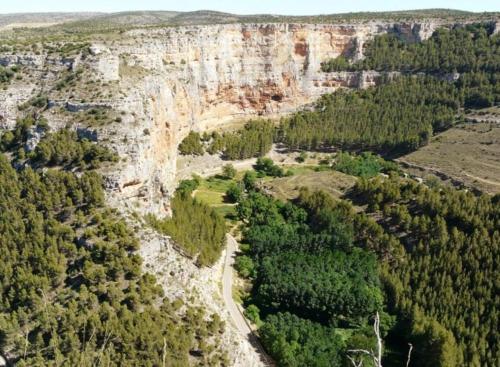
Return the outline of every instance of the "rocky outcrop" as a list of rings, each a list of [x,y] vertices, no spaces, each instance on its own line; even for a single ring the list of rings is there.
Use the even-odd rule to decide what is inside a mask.
[[[98,44],[94,44],[89,47],[90,54],[92,55],[89,60],[90,65],[102,76],[103,80],[108,81],[115,81],[119,80],[119,59],[118,55],[111,53],[108,48],[103,45]]]
[[[492,35],[496,35],[496,34],[500,33],[500,21],[495,21],[497,22],[494,22]]]
[[[38,68],[42,66],[45,60],[44,55],[26,54],[22,55],[12,54],[0,55],[0,65],[5,66],[18,65],[30,67]]]
[[[168,199],[174,188],[177,145],[191,129],[200,131],[222,125],[232,119],[258,115],[278,115],[290,112],[340,87],[363,88],[377,83],[380,76],[372,72],[349,73],[320,73],[321,62],[343,54],[361,59],[365,42],[377,34],[395,32],[412,41],[424,40],[438,25],[434,23],[407,23],[403,24],[368,22],[355,24],[233,24],[133,30],[123,33],[119,40],[92,44],[84,54],[68,59],[45,55],[26,55],[17,58],[11,55],[0,56],[0,63],[7,65],[18,63],[38,70],[56,68],[39,76],[47,83],[57,74],[57,70],[73,70],[77,67],[90,71],[93,77],[106,85],[102,95],[112,88],[120,93],[119,97],[94,100],[53,100],[49,106],[61,106],[72,112],[84,111],[96,107],[110,107],[121,112],[120,122],[102,127],[99,136],[122,156],[123,160],[115,172],[107,172],[109,188],[114,195],[144,211],[160,213],[168,213]],[[12,126],[17,111],[16,107],[29,89],[21,86],[14,91],[0,92],[7,100],[0,108],[4,126]]]

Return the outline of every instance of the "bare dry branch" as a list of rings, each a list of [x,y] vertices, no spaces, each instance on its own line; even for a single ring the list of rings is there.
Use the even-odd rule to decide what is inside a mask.
[[[410,343],[408,343],[409,347],[408,355],[407,358],[406,367],[409,367],[410,363],[411,355],[413,349],[413,345]]]
[[[362,367],[363,365],[363,360],[360,360],[359,363],[355,363],[357,362],[352,357],[348,355],[347,358],[350,360],[354,367]]]
[[[377,340],[377,354],[373,350],[355,349],[346,351],[349,353],[364,354],[370,356],[373,360],[376,367],[382,367],[382,340],[379,329],[380,325],[380,317],[378,311],[375,316],[374,326],[374,330]],[[357,365],[352,357],[348,356],[349,360],[353,363],[354,367],[358,367],[362,365],[362,360],[360,365]]]

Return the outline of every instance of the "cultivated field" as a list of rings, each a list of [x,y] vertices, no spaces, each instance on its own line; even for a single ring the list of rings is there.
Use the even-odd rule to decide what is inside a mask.
[[[410,172],[425,178],[430,175],[434,175],[446,181],[450,181],[456,184],[460,183],[468,187],[492,194],[500,193],[500,121],[495,118],[495,112],[485,115],[481,115],[483,122],[469,122],[451,129],[433,138],[429,145],[422,148],[417,151],[398,159],[399,163],[408,164]]]

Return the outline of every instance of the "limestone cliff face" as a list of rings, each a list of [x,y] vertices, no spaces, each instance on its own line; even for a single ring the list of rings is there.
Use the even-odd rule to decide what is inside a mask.
[[[122,34],[119,40],[94,43],[90,48],[90,54],[69,59],[55,59],[46,55],[0,55],[0,65],[21,64],[39,71],[49,66],[50,71],[37,74],[42,78],[56,81],[58,71],[87,67],[97,77],[119,91],[121,97],[89,99],[83,103],[76,101],[54,100],[52,105],[65,107],[71,111],[106,106],[122,112],[122,122],[99,128],[98,137],[118,151],[124,160],[115,172],[108,172],[108,189],[117,198],[124,201],[136,201],[144,211],[165,212],[169,195],[173,192],[177,145],[191,129],[200,131],[215,127],[235,118],[253,115],[277,115],[290,112],[326,93],[341,87],[365,87],[376,83],[377,75],[372,73],[321,73],[320,68],[322,61],[345,54],[361,59],[365,42],[377,34],[395,31],[414,42],[428,37],[439,24],[431,23],[410,23],[400,24],[371,22],[360,24],[329,24],[319,25],[297,24],[235,24],[135,30]],[[0,92],[5,102],[0,107],[1,123],[5,126],[12,126],[17,111],[16,106],[38,89],[36,85],[22,84],[15,89]]]
[[[370,73],[321,73],[320,68],[322,62],[342,54],[352,54],[361,59],[365,42],[378,33],[397,32],[413,41],[428,38],[437,25],[433,23],[425,24],[410,24],[368,23],[352,25],[262,24],[238,24],[188,27],[130,31],[125,34],[121,42],[110,46],[105,55],[117,55],[121,61],[120,79],[129,99],[143,103],[133,110],[142,121],[140,130],[147,128],[151,132],[146,144],[128,147],[143,158],[136,159],[138,166],[143,165],[148,169],[122,170],[117,176],[117,186],[127,197],[137,195],[140,189],[150,206],[154,197],[157,209],[162,199],[172,193],[177,145],[191,129],[201,131],[221,125],[230,120],[248,115],[277,115],[290,112],[340,87],[364,87],[375,84],[378,76]],[[145,77],[138,80],[127,74],[126,70],[143,70]],[[106,79],[117,80],[116,71],[109,73],[100,69]],[[121,108],[131,110],[128,101]],[[126,186],[127,182],[138,183]],[[132,178],[138,172],[140,177]]]

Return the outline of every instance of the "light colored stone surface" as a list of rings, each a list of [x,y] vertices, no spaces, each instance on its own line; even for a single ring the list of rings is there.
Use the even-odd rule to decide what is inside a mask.
[[[499,33],[500,31],[500,21],[496,21],[494,25],[494,26],[492,34],[495,35]]]
[[[217,313],[225,323],[225,330],[221,337],[222,348],[227,351],[232,367],[257,367],[264,366],[261,360],[261,356],[249,342],[247,336],[242,335],[234,323],[224,303],[221,293],[221,285],[225,254],[223,253],[220,260],[211,268],[197,268],[192,261],[179,254],[173,247],[169,238],[147,230],[141,230],[137,233],[141,239],[141,244],[140,254],[144,261],[143,267],[144,271],[154,274],[170,299],[180,298],[187,304],[204,308],[208,314]]]
[[[367,87],[377,83],[378,73],[320,73],[321,63],[340,54],[354,54],[357,59],[362,58],[363,46],[374,35],[394,31],[411,40],[418,40],[428,37],[437,24],[432,23],[391,23],[369,22],[356,24],[234,24],[145,29],[139,29],[126,32],[117,40],[110,42],[101,41],[93,43],[86,53],[67,58],[44,54],[0,55],[0,63],[5,65],[20,64],[29,69],[33,75],[5,91],[0,91],[0,126],[12,128],[18,113],[17,106],[39,92],[50,90],[65,72],[81,68],[89,71],[95,79],[109,84],[101,87],[103,96],[96,100],[54,100],[51,104],[75,112],[103,106],[124,112],[121,122],[102,127],[99,135],[103,141],[119,153],[123,160],[115,171],[106,172],[108,187],[120,200],[134,202],[140,212],[168,213],[168,201],[174,190],[177,145],[190,130],[202,131],[248,116],[268,115],[277,116],[291,112],[324,94],[340,87]],[[107,89],[117,91],[119,95],[106,96]],[[46,113],[50,123],[52,114]]]
[[[93,61],[92,59],[93,66],[97,72],[101,76],[103,81],[116,81],[120,79],[119,72],[119,56],[110,52],[107,48],[103,47],[99,47],[98,50],[94,49],[94,52],[99,52],[94,56],[98,56]]]
[[[108,46],[112,55],[119,55],[122,63],[120,86],[128,92],[120,108],[136,115],[132,124],[124,124],[125,135],[135,135],[128,141],[133,143],[119,148],[128,159],[127,169],[121,169],[115,176],[117,193],[140,203],[148,211],[168,210],[168,198],[174,189],[176,146],[190,130],[203,131],[244,116],[285,114],[315,100],[324,93],[331,92],[340,87],[365,87],[375,84],[378,77],[377,73],[320,73],[320,63],[344,53],[349,53],[358,44],[358,58],[362,55],[362,44],[375,35],[394,30],[394,24],[369,23],[353,25],[256,24],[238,24],[135,30],[125,33],[122,41]],[[415,38],[422,26],[415,24],[405,24],[398,28]],[[150,133],[147,137],[140,135],[145,128]]]

